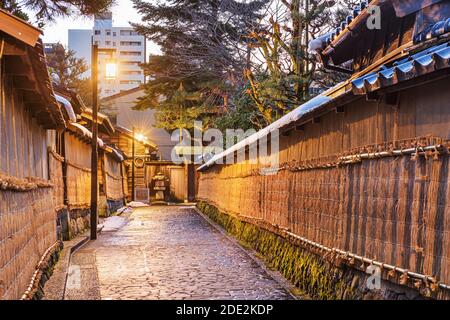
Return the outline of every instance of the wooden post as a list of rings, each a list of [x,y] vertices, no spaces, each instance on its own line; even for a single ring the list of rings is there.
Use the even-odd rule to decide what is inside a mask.
[[[97,226],[98,204],[98,150],[97,146],[98,128],[97,124],[98,114],[98,45],[94,43],[92,38],[92,55],[91,72],[93,96],[92,107],[92,143],[91,166],[91,202],[90,215],[91,233],[90,240],[97,240]]]
[[[132,132],[132,172],[132,201],[135,201],[135,128],[133,125]]]

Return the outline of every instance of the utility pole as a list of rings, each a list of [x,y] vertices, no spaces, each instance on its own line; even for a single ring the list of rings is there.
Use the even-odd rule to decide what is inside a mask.
[[[132,170],[132,201],[135,201],[135,128],[133,125],[132,130]]]
[[[91,163],[91,192],[90,223],[91,230],[90,240],[97,240],[97,231],[98,199],[98,146],[97,142],[98,132],[98,125],[97,121],[98,117],[98,45],[94,43],[93,37],[92,40],[92,61],[91,68],[92,88],[93,92],[92,99],[92,140]]]
[[[90,240],[97,240],[98,208],[98,107],[98,60],[99,52],[113,54],[117,49],[109,49],[105,48],[99,49],[98,44],[94,43],[94,38],[92,35],[92,53],[91,69],[92,91],[92,135],[91,166],[91,184],[90,225]],[[106,63],[106,71],[105,75],[107,79],[113,79],[116,77],[117,65],[114,63]]]

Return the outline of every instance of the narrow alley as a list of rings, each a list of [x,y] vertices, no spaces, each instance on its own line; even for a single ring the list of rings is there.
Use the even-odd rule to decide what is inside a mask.
[[[96,242],[91,242],[73,255],[71,262],[71,270],[67,283],[65,299],[148,299],[152,300],[167,299],[223,299],[227,300],[238,299],[292,299],[291,295],[242,249],[213,227],[190,207],[149,207],[135,210],[128,218],[124,218],[124,224],[104,231]]]

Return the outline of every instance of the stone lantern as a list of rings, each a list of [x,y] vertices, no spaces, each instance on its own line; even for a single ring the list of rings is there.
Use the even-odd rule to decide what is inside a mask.
[[[166,195],[167,189],[167,184],[168,180],[165,175],[160,172],[159,172],[151,179],[154,181],[154,185],[153,189],[155,192],[155,202],[165,202]]]

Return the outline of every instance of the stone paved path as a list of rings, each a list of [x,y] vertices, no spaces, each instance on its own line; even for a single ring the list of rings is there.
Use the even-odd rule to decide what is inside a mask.
[[[101,234],[96,242],[91,242],[72,256],[71,263],[71,274],[68,281],[69,286],[66,290],[65,299],[201,299],[247,299],[251,300],[264,299],[288,299],[292,297],[238,246],[212,227],[190,207],[151,207],[138,209],[130,216],[127,224],[119,229]],[[77,281],[81,276],[81,285]]]

